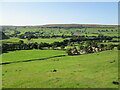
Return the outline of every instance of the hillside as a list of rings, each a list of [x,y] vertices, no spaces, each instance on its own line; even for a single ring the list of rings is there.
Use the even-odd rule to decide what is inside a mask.
[[[118,26],[116,25],[106,25],[92,24],[46,24],[48,25],[43,25],[40,27],[45,27],[58,28],[58,27],[62,28],[66,27],[75,28],[116,28]]]
[[[16,63],[5,65],[2,66],[3,71],[2,72],[3,84],[3,88],[48,88],[118,88],[118,85],[113,84],[112,82],[118,80],[118,54],[117,56],[118,51],[116,50],[112,50],[108,51],[100,52],[97,53],[84,55],[70,56],[56,57],[43,60],[41,60],[25,62]],[[5,53],[3,56],[3,58],[7,58],[4,60],[9,60],[8,55],[10,55],[12,60],[15,60],[15,57],[19,56],[19,53],[21,56],[24,51],[13,51],[15,52]],[[34,55],[35,51],[38,56],[41,54],[43,57],[44,55],[44,51],[34,50],[29,51],[31,52],[27,51],[25,52],[29,52],[30,57],[27,58],[32,59],[30,58],[34,59],[35,58]],[[23,54],[23,58],[26,58],[27,54]],[[16,58],[17,61],[20,58]],[[56,70],[56,72],[53,72],[53,70]],[[41,52],[39,53],[36,52]]]
[[[92,24],[47,24],[45,25],[41,25],[31,26],[33,25],[29,26],[2,26],[3,31],[6,29],[14,30],[16,28],[68,28],[66,29],[73,28],[103,28],[116,29],[118,28],[118,25],[106,25]]]

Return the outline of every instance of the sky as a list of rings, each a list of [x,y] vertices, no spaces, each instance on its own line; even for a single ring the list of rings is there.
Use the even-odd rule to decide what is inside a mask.
[[[0,25],[14,25],[18,26],[25,25],[36,25],[53,24],[94,24],[111,25],[117,25],[118,23],[118,3],[116,2],[4,2],[0,3]]]

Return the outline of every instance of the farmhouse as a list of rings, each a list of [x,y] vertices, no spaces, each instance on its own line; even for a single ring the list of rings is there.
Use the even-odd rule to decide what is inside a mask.
[[[86,51],[84,50],[80,50],[80,54],[83,55],[81,54],[86,54]]]
[[[102,51],[102,48],[100,48],[96,46],[89,46],[88,50],[94,52]]]
[[[79,55],[79,52],[76,50],[71,50],[71,53],[74,55]]]
[[[82,50],[78,51],[76,48],[72,49],[69,50],[68,55],[80,55],[84,54],[97,52],[102,51],[103,51],[103,48],[100,48],[96,46],[89,46],[86,50]]]
[[[68,52],[68,55],[80,55],[80,54],[76,48],[72,49],[71,48]]]

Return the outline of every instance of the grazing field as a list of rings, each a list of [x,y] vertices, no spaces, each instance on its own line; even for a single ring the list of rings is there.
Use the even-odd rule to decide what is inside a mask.
[[[2,5],[2,11],[3,13],[2,18],[2,22],[0,25],[0,42],[0,58],[2,59],[0,62],[2,82],[2,89],[14,89],[19,90],[19,88],[26,89],[34,88],[43,89],[47,88],[60,89],[81,89],[85,90],[90,88],[95,90],[99,88],[102,89],[118,89],[120,85],[120,79],[118,71],[118,63],[120,63],[118,56],[120,49],[120,36],[118,35],[120,30],[118,25],[116,21],[118,19],[117,17],[118,2],[113,2],[109,3],[109,2],[104,3],[104,2],[99,3],[95,2],[96,3],[90,2],[91,3],[80,2],[82,3],[74,2],[29,2],[13,3],[3,2]]]
[[[59,41],[62,41],[66,39],[58,38],[46,38],[48,39],[44,38],[46,39],[40,38],[37,39],[31,39],[30,42],[32,43],[36,42],[39,43],[43,42],[47,43],[51,43]],[[12,43],[19,42],[19,40],[22,40],[26,43],[28,43],[28,40],[26,39],[21,39],[14,37],[9,38],[11,39],[7,39],[1,40],[3,44],[4,43]]]
[[[39,59],[47,58],[55,56],[64,55],[66,55],[65,51],[59,50],[19,50],[15,51],[10,51],[7,53],[3,53],[2,56],[2,63],[9,62],[22,61],[26,60]]]
[[[2,67],[2,87],[5,88],[118,88],[119,81],[118,80],[118,50],[120,50],[119,39],[117,25],[94,25],[66,24],[60,25],[53,25],[31,26],[3,26],[1,34],[3,36],[0,40],[1,41],[0,45],[0,49],[2,49],[2,54],[1,52],[0,58],[2,55],[2,60],[0,64]]]
[[[118,51],[116,50],[107,50],[109,51],[105,51],[96,53],[81,55],[69,56],[57,57],[49,59],[43,60],[16,63],[5,65],[2,66],[3,71],[2,72],[2,82],[3,88],[117,88],[118,86],[119,85],[115,85],[111,82],[119,80],[118,79]],[[64,51],[57,51],[47,50],[25,50],[21,51],[17,51],[6,53],[3,54],[3,62],[7,61],[29,59],[45,57],[48,57],[52,55],[61,55],[61,53],[65,54]],[[23,54],[26,53],[28,54]]]

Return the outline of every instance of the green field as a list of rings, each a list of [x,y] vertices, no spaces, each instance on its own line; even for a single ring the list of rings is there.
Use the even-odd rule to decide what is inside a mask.
[[[49,38],[47,39],[40,38],[36,39],[32,39],[31,38],[30,43],[38,42],[37,43],[45,42],[46,43],[51,43],[65,40],[66,39],[59,38]],[[0,40],[4,43],[15,43],[20,41],[18,40],[22,40],[26,43],[28,43],[28,40],[26,39],[21,39],[13,37],[12,37],[9,39]],[[69,38],[65,38],[67,39]]]
[[[104,28],[89,28],[85,29],[87,28],[80,28],[82,29],[77,28],[79,29],[74,28],[70,29],[66,29],[52,28],[45,28],[35,27],[29,28],[31,27],[21,28],[23,27],[19,28],[18,28],[10,30],[8,29],[9,30],[5,30],[5,34],[8,35],[14,34],[14,32],[15,30],[20,32],[21,33],[17,35],[25,34],[23,33],[28,32],[34,32],[38,31],[43,32],[45,33],[41,35],[44,35],[49,36],[50,35],[54,35],[52,34],[56,35],[60,35],[64,34],[65,35],[71,35],[71,31],[72,32],[75,34],[83,35],[92,36],[97,36],[98,34],[102,34],[108,36],[118,36],[118,31],[117,30],[119,29],[115,28],[114,29]],[[97,31],[99,30],[102,32]],[[98,33],[96,34],[93,33]]]
[[[119,85],[115,85],[111,82],[119,80],[118,79],[118,51],[116,50],[107,50],[109,51],[105,51],[96,53],[82,55],[70,56],[57,57],[49,59],[43,60],[16,63],[5,65],[2,66],[2,80],[3,88],[117,88],[118,86]],[[61,52],[64,56],[66,52],[62,51],[58,51],[46,50],[24,50],[22,51],[15,51],[3,54],[3,62],[20,60],[27,59],[31,59],[45,57],[51,57],[51,55],[61,55]],[[53,69],[57,70],[56,72],[52,72]]]
[[[21,61],[28,60],[37,59],[41,59],[55,56],[62,55],[66,55],[65,51],[57,50],[20,50],[16,51],[11,51],[7,53],[3,53],[2,56],[2,63],[9,62]]]
[[[118,81],[118,50],[119,50],[118,46],[119,42],[118,31],[117,26],[104,26],[106,25],[100,26],[98,24],[98,28],[94,28],[93,26],[85,26],[81,28],[78,28],[78,26],[74,27],[74,25],[67,25],[69,26],[63,25],[62,28],[58,27],[62,25],[55,26],[51,24],[49,28],[48,29],[49,24],[48,26],[46,25],[45,27],[41,28],[41,26],[14,26],[12,27],[8,26],[4,26],[3,29],[4,34],[2,33],[3,37],[4,36],[3,40],[0,40],[0,46],[4,45],[2,54],[0,55],[0,59],[2,56],[2,60],[0,63],[2,67],[2,87],[5,88],[118,88],[118,85],[113,84],[113,81]],[[72,56],[68,56],[67,50],[72,49],[70,52],[76,49],[79,53],[82,50],[91,51],[89,50],[92,45],[94,46],[98,46],[98,48],[102,48],[103,50],[102,52],[92,51],[88,53],[83,55],[79,55],[73,54]],[[93,42],[88,40],[85,41],[84,39],[89,39],[93,40]],[[102,40],[100,40],[96,38],[100,38]],[[20,43],[19,40],[23,40]],[[113,46],[115,46],[111,49],[109,49]],[[109,27],[114,27],[112,28],[108,28]],[[97,39],[97,41],[94,40]],[[45,44],[48,43],[50,44]]]

